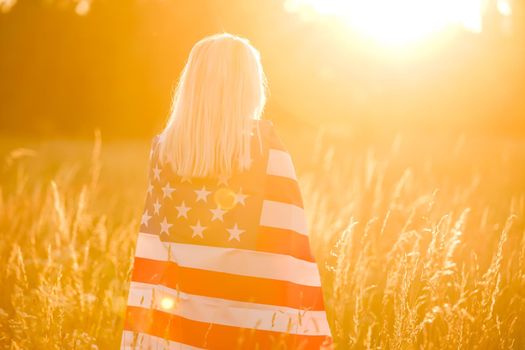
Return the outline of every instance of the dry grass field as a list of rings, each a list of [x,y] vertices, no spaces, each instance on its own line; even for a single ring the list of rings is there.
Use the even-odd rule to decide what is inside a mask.
[[[434,139],[399,136],[368,145],[321,133],[316,136],[314,151],[304,152],[305,140],[284,136],[295,159],[310,220],[312,246],[321,268],[326,302],[337,349],[525,349],[525,140],[467,135]],[[0,144],[0,349],[113,349],[118,347],[135,240],[146,187],[147,142],[102,141],[99,134],[94,141],[59,140],[37,141],[3,138]]]

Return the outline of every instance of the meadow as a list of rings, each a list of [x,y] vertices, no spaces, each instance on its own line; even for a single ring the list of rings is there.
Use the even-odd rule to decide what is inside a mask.
[[[310,222],[312,247],[320,266],[327,309],[337,349],[525,349],[525,140],[519,138],[463,134],[430,137],[398,134],[371,143],[325,131],[299,136],[283,132],[283,137],[294,157]],[[40,140],[4,137],[0,144],[0,349],[115,349],[119,344],[133,252],[146,189],[148,141],[107,141],[97,132],[94,139],[85,141],[66,139]]]

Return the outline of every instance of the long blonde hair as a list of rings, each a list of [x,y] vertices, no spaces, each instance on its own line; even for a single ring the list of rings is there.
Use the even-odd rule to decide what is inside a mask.
[[[160,134],[159,155],[162,161],[169,162],[177,175],[201,177],[229,174],[235,169],[244,170],[249,169],[251,162],[250,149],[251,135],[255,120],[261,117],[266,100],[266,79],[260,61],[260,54],[247,39],[226,33],[222,33],[203,38],[194,45],[179,80],[174,96],[171,114],[164,129]]]

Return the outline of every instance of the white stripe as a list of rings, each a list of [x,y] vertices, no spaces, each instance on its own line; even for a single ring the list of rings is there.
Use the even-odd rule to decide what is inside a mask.
[[[261,225],[271,227],[291,230],[304,235],[307,235],[307,226],[305,213],[303,208],[297,206],[292,204],[266,200],[263,201],[260,222]]]
[[[187,244],[160,241],[159,236],[145,233],[139,233],[136,246],[135,256],[154,260],[167,261],[172,261],[182,267],[192,268],[238,275],[287,281],[308,286],[320,286],[319,272],[316,263],[303,260],[287,255],[233,248],[214,247],[201,245]]]
[[[140,332],[135,332],[127,330],[124,330],[122,335],[121,342],[121,350],[146,350],[144,349],[153,350],[202,350],[204,349],[165,339],[159,337],[144,333]],[[134,341],[134,336],[136,338]]]
[[[268,175],[272,175],[285,177],[290,178],[296,180],[296,175],[293,163],[291,157],[289,153],[285,151],[273,149],[270,149],[268,156],[267,171],[266,171]]]
[[[128,299],[128,305],[138,307],[155,309],[185,318],[199,322],[217,324],[234,327],[251,328],[268,331],[283,332],[305,335],[330,335],[330,330],[326,317],[326,311],[309,311],[286,307],[236,301],[189,294],[172,289],[165,286],[142,283],[131,281]]]

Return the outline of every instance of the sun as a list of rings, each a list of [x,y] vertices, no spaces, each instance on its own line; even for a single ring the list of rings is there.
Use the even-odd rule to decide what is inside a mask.
[[[416,42],[452,27],[461,27],[474,32],[482,32],[482,16],[485,5],[485,0],[286,0],[284,4],[286,11],[294,12],[306,17],[319,16],[333,16],[339,19],[344,23],[364,36],[386,45],[402,45]],[[508,1],[501,7],[510,12]]]

